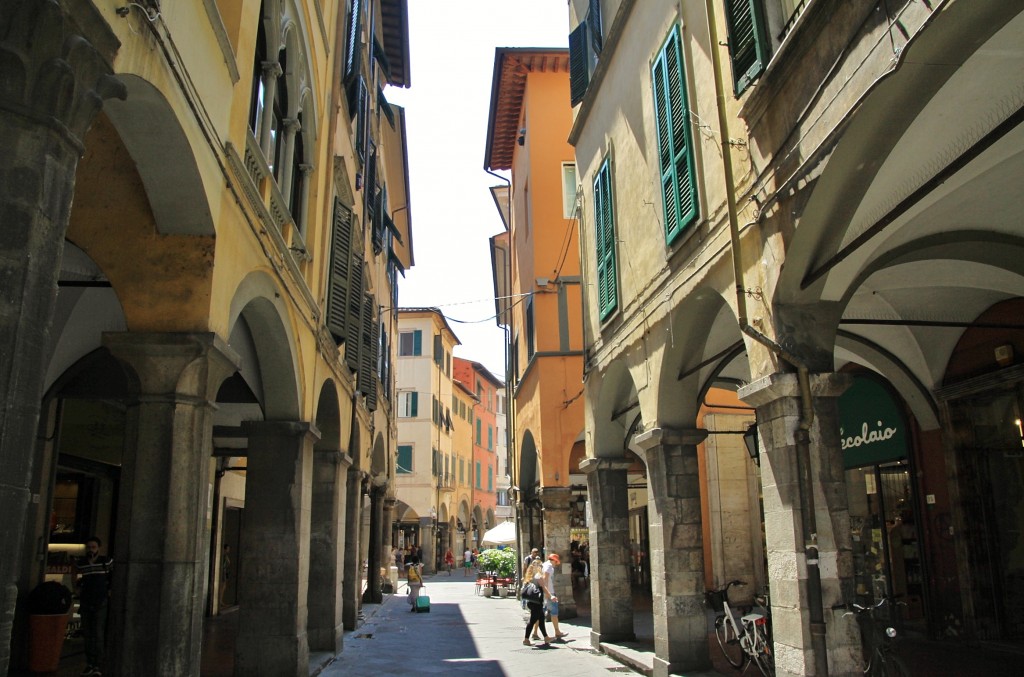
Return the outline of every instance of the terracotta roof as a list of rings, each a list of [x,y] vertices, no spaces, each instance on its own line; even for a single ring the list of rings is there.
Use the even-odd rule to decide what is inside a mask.
[[[528,74],[536,72],[568,72],[569,64],[568,50],[563,48],[497,48],[495,54],[491,99],[484,164],[484,168],[491,171],[511,169],[513,153],[518,136],[523,98]]]

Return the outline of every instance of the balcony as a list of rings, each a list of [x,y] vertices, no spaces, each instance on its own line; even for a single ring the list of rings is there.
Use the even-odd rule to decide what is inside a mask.
[[[438,489],[446,491],[454,491],[456,484],[454,474],[450,473],[443,473],[436,476],[436,484]]]

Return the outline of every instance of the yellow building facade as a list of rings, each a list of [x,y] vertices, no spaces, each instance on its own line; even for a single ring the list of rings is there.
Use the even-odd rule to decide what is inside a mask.
[[[410,84],[405,1],[352,0],[339,3],[246,0],[199,3],[62,3],[4,0],[0,13],[5,93],[0,129],[10,144],[0,174],[26,178],[0,189],[5,304],[0,319],[4,381],[0,508],[7,520],[0,600],[0,671],[23,664],[26,643],[26,593],[44,579],[62,580],[85,539],[97,534],[116,563],[109,613],[112,654],[101,659],[109,674],[199,674],[203,618],[237,604],[236,674],[307,674],[310,652],[338,652],[344,628],[354,628],[362,595],[362,563],[377,570],[393,504],[396,429],[392,399],[398,275],[413,264],[403,110],[387,103],[383,87]],[[371,574],[367,596],[380,599],[380,581]]]

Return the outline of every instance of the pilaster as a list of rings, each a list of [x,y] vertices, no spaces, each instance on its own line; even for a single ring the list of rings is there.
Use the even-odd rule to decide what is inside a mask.
[[[654,676],[662,677],[681,671],[703,670],[710,666],[706,615],[703,602],[704,584],[704,561],[697,445],[707,437],[707,431],[702,429],[677,430],[666,428],[656,428],[634,436],[632,447],[642,454],[648,469],[650,552],[655,649]]]
[[[592,520],[590,524],[590,586],[592,623],[591,645],[598,650],[601,642],[635,641],[633,601],[630,583],[630,552],[628,510],[628,487],[627,472],[632,462],[626,459],[589,458],[580,463],[580,467],[587,477]]]

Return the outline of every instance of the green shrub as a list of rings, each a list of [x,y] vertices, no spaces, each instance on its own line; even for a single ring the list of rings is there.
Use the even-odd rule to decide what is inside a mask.
[[[506,548],[502,549],[486,549],[479,554],[479,565],[481,570],[486,572],[491,573],[503,578],[513,577],[515,573],[517,561],[517,556],[516,551],[512,548]]]

